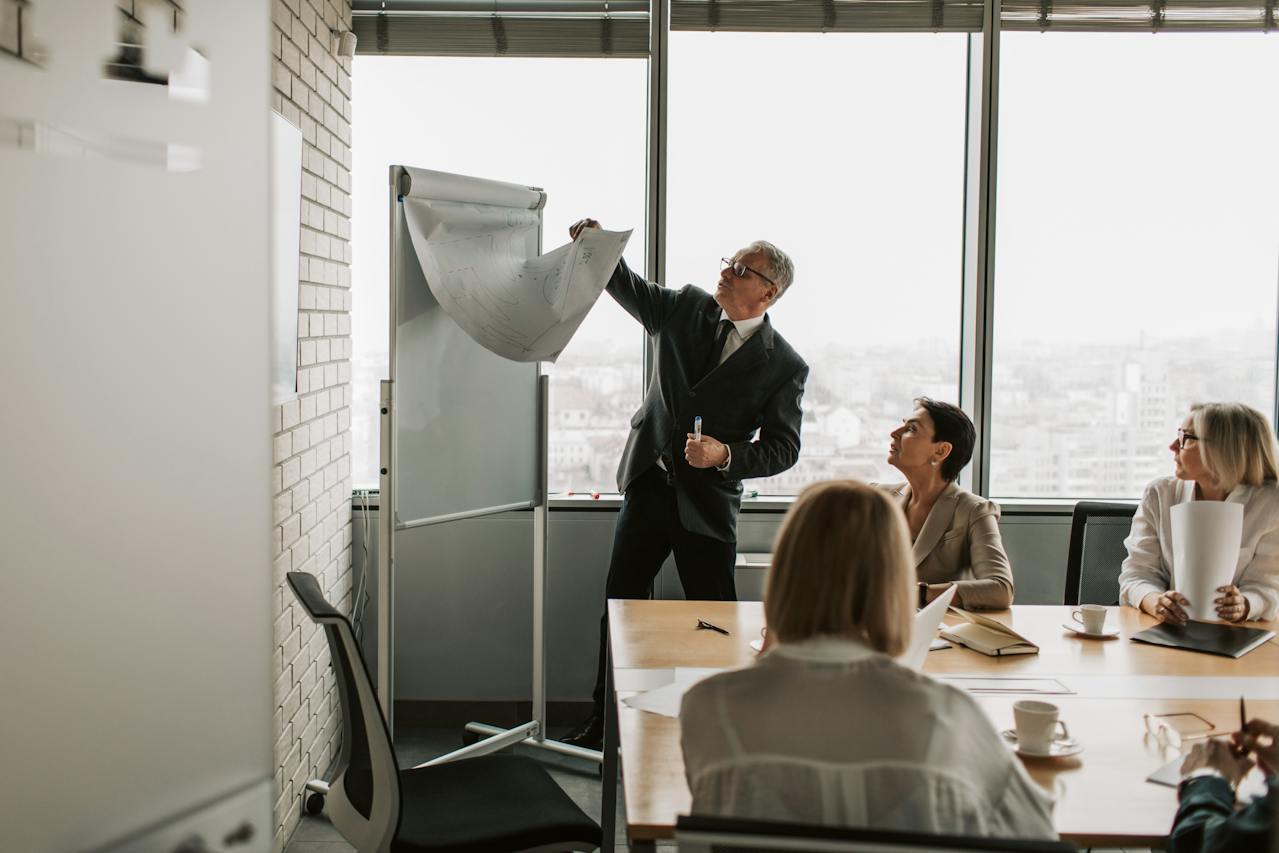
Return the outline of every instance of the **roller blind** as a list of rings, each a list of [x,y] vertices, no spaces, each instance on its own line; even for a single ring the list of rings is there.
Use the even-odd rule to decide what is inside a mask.
[[[647,0],[393,0],[354,0],[354,25],[360,54],[480,56],[646,56],[648,43]],[[676,31],[813,32],[970,32],[982,29],[983,0],[671,0],[671,29]],[[1267,31],[1275,28],[1276,0],[1002,0],[1001,26],[1007,30],[1081,31]]]

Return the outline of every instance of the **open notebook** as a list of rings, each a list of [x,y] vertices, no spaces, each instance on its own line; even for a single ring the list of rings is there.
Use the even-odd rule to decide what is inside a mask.
[[[1039,653],[1038,646],[1006,625],[988,617],[956,608],[950,608],[950,612],[966,620],[956,625],[945,627],[940,634],[942,638],[989,656],[998,656]]]

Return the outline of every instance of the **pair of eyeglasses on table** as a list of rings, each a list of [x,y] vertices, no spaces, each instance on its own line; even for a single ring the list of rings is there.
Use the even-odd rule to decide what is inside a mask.
[[[699,618],[697,621],[696,630],[709,630],[717,632],[726,636],[730,635],[730,631]]]
[[[1209,738],[1215,734],[1215,727],[1211,722],[1192,712],[1163,714],[1143,714],[1146,734],[1154,739],[1161,745],[1178,749],[1187,741]]]

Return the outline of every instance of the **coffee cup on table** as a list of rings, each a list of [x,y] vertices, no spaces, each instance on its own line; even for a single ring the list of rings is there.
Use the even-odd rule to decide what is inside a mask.
[[[1072,612],[1072,619],[1081,625],[1086,633],[1095,634],[1101,633],[1104,629],[1107,613],[1106,606],[1092,604],[1085,604]]]
[[[1069,737],[1069,732],[1064,721],[1060,720],[1058,707],[1050,703],[1034,700],[1021,700],[1014,703],[1013,707],[1015,727],[1019,750],[1032,753],[1049,753],[1053,742],[1058,737],[1058,727],[1062,738]]]

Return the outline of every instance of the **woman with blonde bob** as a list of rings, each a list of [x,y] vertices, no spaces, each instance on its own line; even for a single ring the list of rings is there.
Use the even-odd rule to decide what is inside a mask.
[[[1128,550],[1119,578],[1121,601],[1169,623],[1184,624],[1187,620],[1185,595],[1170,589],[1174,570],[1172,542],[1171,507],[1180,503],[1197,500],[1224,501],[1243,504],[1243,528],[1238,561],[1232,583],[1218,588],[1214,603],[1217,617],[1225,621],[1266,620],[1279,616],[1279,474],[1275,436],[1264,414],[1240,403],[1194,404],[1169,446],[1174,458],[1174,475],[1153,480],[1146,489],[1125,544]]]
[[[873,487],[849,480],[817,484],[804,490],[785,519],[777,539],[765,599],[769,645],[753,665],[702,680],[685,694],[681,711],[681,739],[693,813],[841,826],[1020,838],[1054,838],[1050,801],[1005,747],[981,708],[965,693],[898,664],[893,658],[907,649],[913,625],[914,575],[906,520],[890,496]]]

